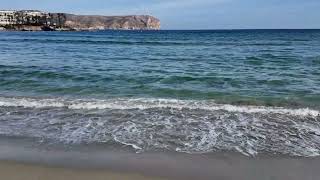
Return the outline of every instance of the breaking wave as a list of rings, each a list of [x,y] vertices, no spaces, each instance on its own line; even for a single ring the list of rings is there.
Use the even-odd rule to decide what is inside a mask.
[[[138,152],[161,150],[189,153],[207,153],[219,151],[236,151],[248,156],[255,156],[260,153],[281,154],[310,157],[320,155],[320,115],[319,110],[306,109],[293,109],[282,107],[244,106],[238,106],[223,104],[218,104],[213,101],[162,99],[129,99],[129,98],[101,100],[93,99],[69,99],[55,98],[47,99],[7,97],[0,97],[0,135],[39,138],[46,141],[70,144],[113,143],[131,147]]]
[[[99,100],[83,100],[79,99],[77,100],[55,99],[43,99],[21,98],[12,98],[0,97],[0,106],[7,106],[31,108],[39,108],[54,107],[58,108],[79,109],[85,109],[89,110],[96,109],[117,109],[121,110],[132,109],[138,109],[143,110],[147,109],[160,108],[184,109],[203,110],[213,111],[222,110],[231,112],[250,113],[259,113],[266,114],[270,113],[281,114],[285,114],[299,116],[311,116],[315,117],[320,116],[320,111],[307,108],[293,109],[289,109],[281,107],[250,106],[238,106],[226,104],[218,104],[211,100],[195,101],[197,100],[186,100],[164,99],[149,99],[145,98],[137,99],[121,99]]]

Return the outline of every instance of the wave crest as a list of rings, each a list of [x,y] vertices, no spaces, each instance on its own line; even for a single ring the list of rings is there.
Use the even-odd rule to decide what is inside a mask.
[[[282,107],[251,106],[239,106],[227,104],[218,104],[213,101],[203,100],[204,101],[188,100],[164,99],[148,99],[144,98],[132,99],[120,99],[98,100],[88,100],[78,99],[74,100],[60,99],[43,99],[21,98],[14,98],[0,97],[0,106],[6,106],[32,108],[43,108],[50,107],[57,108],[80,109],[92,110],[93,109],[117,109],[121,110],[130,109],[139,109],[143,110],[146,109],[161,108],[184,109],[195,109],[211,111],[219,111],[219,110],[231,112],[250,113],[257,113],[266,114],[270,113],[277,114],[284,114],[296,116],[309,116],[316,117],[320,116],[320,111],[307,108],[294,109],[290,109]]]

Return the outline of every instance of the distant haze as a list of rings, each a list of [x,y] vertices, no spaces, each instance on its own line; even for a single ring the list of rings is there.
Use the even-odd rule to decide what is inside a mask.
[[[27,0],[0,0],[1,5],[1,9],[34,9],[55,12],[67,12],[77,14],[117,15],[148,14],[158,17],[162,23],[162,29],[253,29],[257,29],[270,28],[274,29],[281,28],[285,29],[296,28],[320,28],[320,0],[226,0],[134,0],[65,0]]]

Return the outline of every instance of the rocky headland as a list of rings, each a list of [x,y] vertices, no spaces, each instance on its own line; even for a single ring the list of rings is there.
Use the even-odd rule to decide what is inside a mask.
[[[25,10],[21,11],[0,11],[0,30],[6,30],[29,31],[77,31],[100,30],[156,30],[160,29],[160,20],[154,17],[147,15],[116,16],[109,16],[87,15],[78,15],[63,13],[47,13],[39,11],[31,10]]]

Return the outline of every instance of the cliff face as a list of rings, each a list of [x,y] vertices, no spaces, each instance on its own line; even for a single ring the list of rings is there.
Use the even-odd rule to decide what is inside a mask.
[[[45,13],[38,11],[13,11],[9,13],[0,11],[0,27],[4,27],[5,29],[16,30],[28,30],[32,31],[41,30],[101,30],[112,29],[135,30],[155,30],[160,29],[160,22],[157,18],[150,16],[146,15],[120,16],[107,16],[77,15],[61,13]]]
[[[140,29],[153,30],[160,29],[160,21],[157,19],[151,16],[141,15],[143,16],[83,16],[68,14],[66,14],[66,20],[64,24],[64,27],[70,28],[78,30],[102,29],[123,29],[128,30],[133,29]]]

